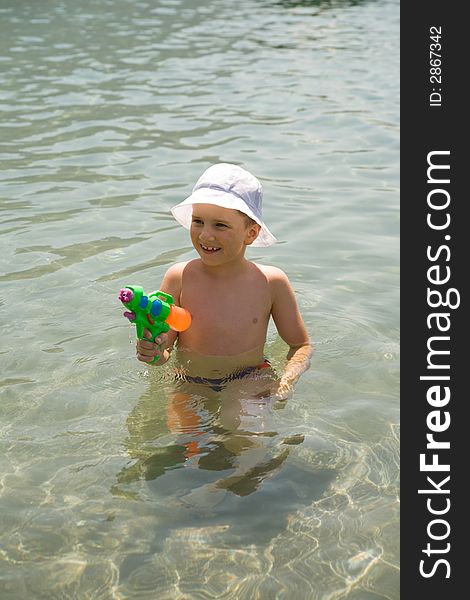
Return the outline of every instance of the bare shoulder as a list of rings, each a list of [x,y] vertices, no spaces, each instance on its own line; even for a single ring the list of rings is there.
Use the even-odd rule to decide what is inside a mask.
[[[171,265],[167,270],[165,274],[165,278],[167,276],[172,277],[181,276],[182,273],[187,264],[192,261],[183,261]]]
[[[171,265],[167,270],[162,281],[167,282],[173,284],[171,285],[176,285],[180,284],[182,276],[184,269],[189,261],[185,261],[187,262],[182,262]]]
[[[257,267],[261,270],[267,279],[270,284],[275,285],[290,285],[288,277],[285,272],[281,269],[277,267],[269,265],[262,265],[258,263],[255,263]]]
[[[179,305],[179,300],[181,291],[182,283],[182,278],[184,270],[186,266],[189,261],[185,261],[171,265],[167,270],[163,278],[160,288],[164,292],[172,295],[176,303]]]

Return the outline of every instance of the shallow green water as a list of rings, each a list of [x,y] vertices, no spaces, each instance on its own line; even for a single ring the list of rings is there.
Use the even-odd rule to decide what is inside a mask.
[[[296,598],[366,600],[399,599],[398,516],[398,263],[398,2],[212,1],[28,1],[0,0],[1,206],[0,302],[2,318],[0,428],[0,599]],[[197,429],[168,427],[168,407],[180,389],[166,369],[149,372],[133,357],[132,335],[115,295],[128,282],[155,289],[168,265],[194,256],[187,233],[174,222],[167,209],[185,197],[204,168],[218,161],[237,162],[255,173],[264,184],[264,219],[281,242],[272,248],[249,250],[249,259],[279,266],[289,274],[317,353],[286,406],[253,405],[248,390],[225,390],[215,398],[204,391],[191,392],[195,411],[202,417]],[[287,348],[270,327],[266,354],[280,366]],[[238,424],[222,418],[218,406],[239,406],[243,417]]]

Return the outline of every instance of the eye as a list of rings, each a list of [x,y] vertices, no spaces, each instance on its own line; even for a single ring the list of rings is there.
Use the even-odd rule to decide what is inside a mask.
[[[202,219],[197,218],[193,218],[192,221],[192,223],[197,224],[201,224],[203,223]]]
[[[227,225],[223,223],[216,223],[217,228],[218,227],[223,227],[221,228],[227,227]]]

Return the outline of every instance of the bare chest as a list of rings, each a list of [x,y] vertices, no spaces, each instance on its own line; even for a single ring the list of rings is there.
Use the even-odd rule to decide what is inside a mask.
[[[184,334],[180,334],[180,340],[193,348],[208,354],[232,354],[244,351],[264,343],[271,309],[271,299],[268,286],[262,282],[260,284],[242,286],[222,285],[209,287],[204,285],[194,285],[184,290],[183,304],[190,312],[192,316],[192,325]]]

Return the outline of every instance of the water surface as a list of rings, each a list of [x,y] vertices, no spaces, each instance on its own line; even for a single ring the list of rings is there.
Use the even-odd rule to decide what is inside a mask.
[[[398,599],[398,368],[399,364],[398,303],[398,1],[211,1],[199,4],[188,0],[0,1],[1,204],[0,303],[2,314],[0,433],[0,596],[2,600],[68,598],[95,599],[290,598],[366,600]],[[138,284],[152,292],[171,263],[195,257],[187,233],[172,218],[167,209],[187,196],[203,169],[218,161],[236,162],[256,174],[264,184],[264,219],[281,243],[271,248],[249,249],[249,259],[283,268],[293,284],[306,325],[317,347],[311,369],[301,377],[292,399],[280,405],[256,396],[263,379],[216,391],[175,381],[170,368],[150,371],[134,359],[133,332],[122,317],[117,292],[124,284]],[[270,326],[266,351],[275,369],[281,369],[287,348]]]

